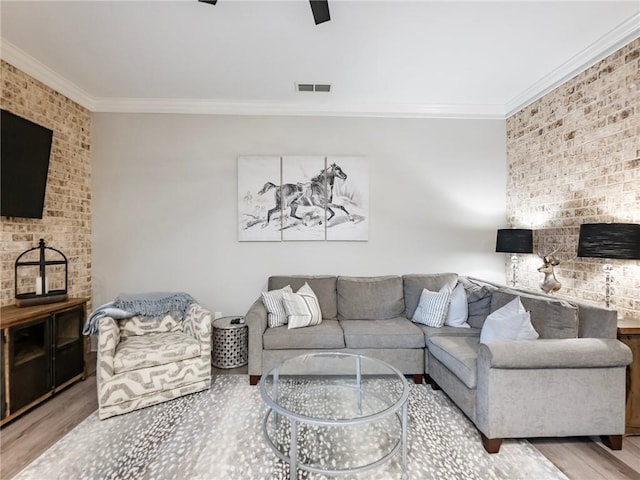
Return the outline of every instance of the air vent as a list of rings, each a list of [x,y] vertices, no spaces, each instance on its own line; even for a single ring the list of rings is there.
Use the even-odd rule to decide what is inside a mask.
[[[297,83],[296,86],[298,92],[316,92],[331,93],[331,84],[323,84],[301,83]]]

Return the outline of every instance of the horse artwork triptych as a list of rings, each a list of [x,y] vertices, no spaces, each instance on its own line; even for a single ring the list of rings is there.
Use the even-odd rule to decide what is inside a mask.
[[[368,241],[368,167],[364,157],[330,156],[238,156],[238,224],[240,241],[329,240]]]

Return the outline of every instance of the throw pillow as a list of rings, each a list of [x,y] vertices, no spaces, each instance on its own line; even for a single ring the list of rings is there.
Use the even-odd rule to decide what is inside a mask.
[[[520,340],[534,340],[538,338],[538,334],[531,324],[530,315],[524,308],[519,297],[517,297],[506,305],[492,313],[487,317],[482,328],[480,338],[480,343],[487,343],[503,341]]]
[[[289,329],[311,326],[320,324],[322,320],[321,312],[318,300],[315,294],[306,282],[296,293],[283,292],[283,302],[287,316]]]
[[[273,328],[285,325],[287,322],[287,316],[283,302],[283,296],[284,292],[291,293],[292,291],[291,287],[288,285],[280,289],[261,293],[263,303],[268,313],[268,327]]]
[[[465,277],[459,277],[459,281],[463,284],[468,298],[468,317],[467,321],[472,327],[481,328],[486,318],[491,312],[492,291],[488,285],[484,285]]]
[[[427,289],[423,289],[418,306],[411,321],[433,327],[441,327],[444,325],[449,306],[451,294],[451,290],[449,286],[445,284],[438,292],[433,292]]]
[[[450,303],[448,313],[445,321],[445,325],[453,327],[470,328],[470,326],[467,322],[468,314],[468,301],[466,292],[464,287],[461,283],[457,283],[451,294]]]

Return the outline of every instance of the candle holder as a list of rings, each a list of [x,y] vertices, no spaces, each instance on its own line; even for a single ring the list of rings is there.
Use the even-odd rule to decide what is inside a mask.
[[[51,247],[47,247],[44,239],[40,239],[38,246],[27,250],[20,254],[15,262],[15,281],[14,285],[15,299],[15,306],[20,307],[60,302],[67,300],[68,276],[68,261],[65,255],[60,251]],[[35,291],[26,293],[18,293],[19,279],[19,269],[31,268],[38,267],[38,273],[34,281]],[[50,268],[59,265],[64,266],[64,288],[51,290],[48,288],[49,284],[49,274]],[[39,249],[39,260],[20,260],[26,255]],[[53,256],[58,258],[56,259],[47,258],[47,252],[54,252]]]

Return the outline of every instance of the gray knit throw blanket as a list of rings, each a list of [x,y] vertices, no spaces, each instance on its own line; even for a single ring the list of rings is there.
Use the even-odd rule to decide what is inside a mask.
[[[152,321],[156,321],[168,314],[178,320],[182,320],[193,303],[197,303],[195,299],[185,292],[152,292],[141,294],[120,294],[114,301],[103,305],[94,310],[89,316],[83,330],[83,335],[94,335],[98,333],[98,322],[100,318],[108,316],[117,320],[139,315]]]
[[[169,314],[182,320],[190,305],[196,301],[189,295],[183,292],[153,292],[141,294],[121,294],[114,300],[114,307],[140,315],[150,317],[157,317],[163,315]]]

